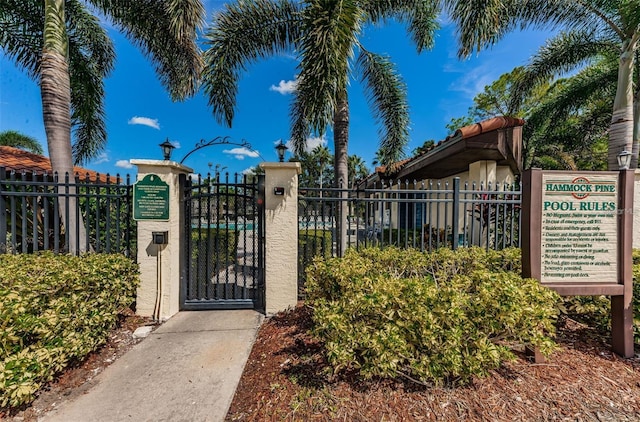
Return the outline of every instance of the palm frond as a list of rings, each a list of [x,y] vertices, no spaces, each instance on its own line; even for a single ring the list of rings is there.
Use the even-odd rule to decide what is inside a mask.
[[[37,80],[39,61],[42,51],[42,45],[43,41],[42,32],[44,25],[44,3],[40,1],[36,2],[19,0],[4,0],[0,10],[0,46],[5,54],[20,68],[24,69],[31,79]]]
[[[363,7],[370,21],[375,24],[383,23],[389,19],[395,19],[408,25],[408,30],[416,47],[418,52],[432,48],[434,43],[434,34],[439,28],[437,17],[439,9],[439,5],[437,0],[397,0],[388,2],[376,1],[364,2]]]
[[[406,96],[406,86],[395,70],[390,60],[386,57],[369,52],[363,49],[356,63],[362,74],[362,82],[366,85],[367,100],[378,123],[381,127],[379,131],[381,156],[381,163],[386,166],[404,157],[403,151],[409,139],[409,115],[408,102]]]
[[[526,67],[524,72],[520,74],[516,83],[512,90],[511,109],[517,109],[526,96],[538,85],[547,82],[553,78],[581,67],[608,52],[615,55],[619,48],[613,40],[600,37],[592,31],[576,30],[572,31],[564,31],[546,42],[532,58]]]
[[[296,2],[285,0],[275,2],[267,0],[259,0],[252,2],[242,1],[228,4],[215,17],[205,36],[208,47],[204,54],[203,88],[216,120],[230,127],[233,120],[240,74],[250,64],[261,58],[291,50],[301,35],[301,6]]]
[[[196,92],[202,67],[202,58],[196,40],[197,30],[203,25],[204,11],[201,1],[195,0],[176,0],[172,2],[152,0],[92,0],[91,2],[120,29],[134,45],[138,46],[153,64],[161,82],[174,100],[182,100]],[[179,16],[172,16],[171,11],[180,10]]]
[[[312,130],[323,134],[327,126],[332,122],[337,104],[337,96],[346,90],[349,72],[349,62],[353,55],[353,51],[365,17],[358,1],[352,0],[335,1],[329,0],[310,1],[303,14],[303,35],[299,45],[299,52],[302,59],[300,64],[297,91],[297,99],[305,104],[305,108],[296,110],[305,112],[304,119],[308,121]]]

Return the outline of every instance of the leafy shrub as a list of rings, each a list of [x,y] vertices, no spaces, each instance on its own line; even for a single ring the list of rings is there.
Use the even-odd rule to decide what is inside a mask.
[[[556,293],[539,285],[537,281],[519,277],[519,251],[510,248],[501,252],[476,248],[462,248],[455,251],[443,249],[428,253],[411,250],[369,248],[358,251],[349,248],[343,259],[335,258],[314,261],[307,273],[307,293],[315,324],[315,333],[324,341],[328,359],[336,371],[348,368],[357,370],[365,377],[405,377],[422,382],[468,382],[472,376],[481,376],[514,356],[508,343],[517,342],[537,347],[547,355],[555,346],[549,336],[553,334],[558,298]]]
[[[239,235],[239,232],[235,230],[229,230],[214,228],[200,228],[198,229],[192,229],[191,234],[192,246],[191,244],[192,256],[192,261],[194,264],[198,262],[198,256],[203,256],[208,255],[211,260],[214,270],[220,270],[225,267],[236,262],[236,258]]]
[[[332,256],[332,234],[330,230],[320,230],[308,229],[308,230],[299,230],[298,245],[298,289],[300,298],[304,295],[305,276],[306,270],[316,256],[320,256],[324,258],[328,258]]]
[[[610,332],[611,326],[611,302],[609,296],[569,296],[564,298],[562,311],[571,317],[579,321],[589,325],[603,332]],[[633,321],[634,343],[640,343],[640,249],[633,250],[633,302],[634,316]]]
[[[47,252],[33,255],[0,255],[0,406],[18,406],[32,401],[37,390],[72,361],[82,358],[105,341],[109,331],[117,323],[118,311],[128,306],[133,302],[138,282],[138,267],[129,259],[121,255],[92,254],[79,257],[67,255],[56,255]]]

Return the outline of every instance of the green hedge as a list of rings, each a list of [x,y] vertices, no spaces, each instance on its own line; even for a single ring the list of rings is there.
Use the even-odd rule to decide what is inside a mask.
[[[92,254],[81,257],[41,253],[33,255],[0,255],[0,406],[18,406],[32,401],[37,390],[73,361],[82,358],[105,342],[109,332],[116,324],[119,311],[133,304],[139,278],[137,266],[129,259],[121,255]]]
[[[500,252],[478,248],[442,249],[429,253],[410,250],[369,248],[359,251],[349,249],[343,259],[316,260],[307,272],[307,287],[308,303],[313,310],[314,332],[324,342],[328,360],[335,370],[354,369],[365,377],[404,377],[424,383],[467,382],[474,376],[485,375],[505,360],[513,358],[512,343],[526,344],[537,347],[546,355],[556,346],[550,337],[554,332],[559,298],[556,293],[541,286],[536,280],[520,278],[519,250],[509,249]]]
[[[609,333],[611,328],[611,309],[610,297],[606,296],[574,296],[570,297],[565,297],[562,308],[563,313],[579,321],[589,325],[605,333]],[[633,250],[633,303],[634,315],[633,322],[634,342],[640,344],[640,249]]]
[[[329,259],[332,255],[332,234],[331,230],[320,230],[308,229],[308,230],[299,230],[298,245],[298,287],[299,297],[303,297],[305,288],[306,272],[306,268],[312,263],[313,259],[317,256]]]
[[[213,228],[192,229],[191,236],[192,243],[191,247],[192,253],[192,263],[195,265],[198,261],[199,254],[206,255],[208,246],[209,255],[215,271],[220,270],[227,266],[236,262],[236,258],[239,235],[239,231]]]

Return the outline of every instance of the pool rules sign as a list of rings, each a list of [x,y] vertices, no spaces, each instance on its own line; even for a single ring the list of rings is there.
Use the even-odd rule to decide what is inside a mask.
[[[634,172],[630,170],[617,172],[572,172],[531,169],[523,173],[522,234],[522,252],[523,276],[538,279],[543,285],[556,291],[561,295],[611,295],[612,309],[612,347],[615,352],[626,357],[633,356],[632,262],[631,250],[632,246],[633,190]]]

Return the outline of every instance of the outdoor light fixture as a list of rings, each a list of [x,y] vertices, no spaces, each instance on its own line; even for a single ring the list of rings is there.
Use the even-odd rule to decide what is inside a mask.
[[[288,149],[288,148],[280,139],[280,143],[274,148],[276,148],[279,160],[279,162],[283,162],[285,154]]]
[[[164,160],[168,161],[171,157],[172,151],[175,147],[167,138],[163,143],[159,144],[159,145],[162,149]]]
[[[624,150],[618,154],[617,159],[619,167],[619,170],[628,170],[630,166],[631,158],[632,153],[626,150]]]

